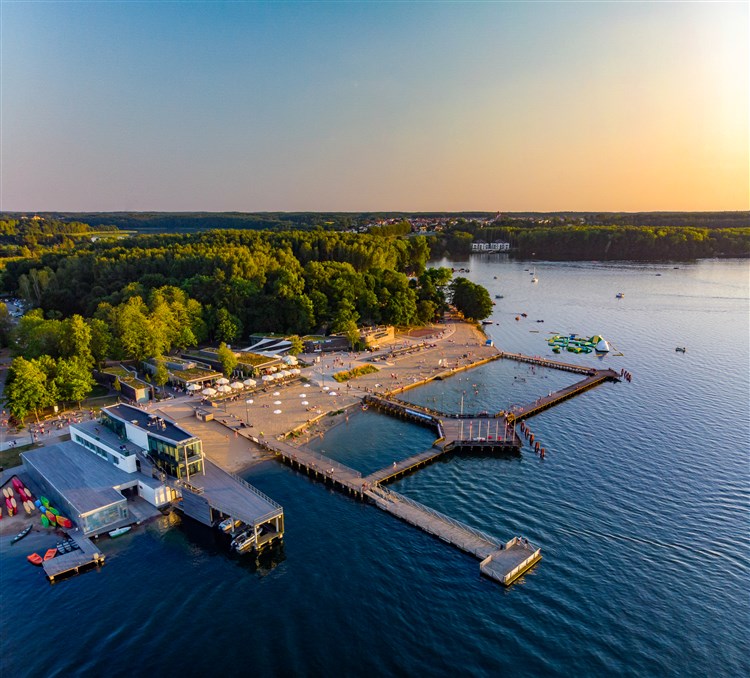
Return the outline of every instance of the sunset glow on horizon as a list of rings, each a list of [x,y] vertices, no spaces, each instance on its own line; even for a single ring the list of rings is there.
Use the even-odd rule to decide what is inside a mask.
[[[6,211],[683,211],[746,210],[750,208],[748,3],[427,3],[17,2],[2,0],[2,164],[0,209]]]

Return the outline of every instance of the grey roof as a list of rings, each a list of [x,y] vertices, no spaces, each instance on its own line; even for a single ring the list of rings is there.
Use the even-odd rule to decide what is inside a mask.
[[[114,487],[138,479],[137,474],[130,474],[105,461],[75,442],[69,441],[22,453],[23,464],[35,468],[57,492],[66,498],[78,514],[82,515],[111,504],[126,500]]]
[[[242,520],[248,524],[258,524],[272,516],[283,514],[283,510],[280,506],[251,486],[225,471],[208,459],[204,459],[205,474],[196,474],[191,479],[191,484],[203,488],[205,497],[211,505],[220,510]]]
[[[165,418],[156,416],[142,409],[124,404],[120,404],[109,407],[103,408],[103,412],[109,413],[114,417],[123,421],[134,424],[142,428],[151,435],[177,443],[181,443],[196,439],[194,435]],[[154,424],[158,421],[163,422],[163,426]]]

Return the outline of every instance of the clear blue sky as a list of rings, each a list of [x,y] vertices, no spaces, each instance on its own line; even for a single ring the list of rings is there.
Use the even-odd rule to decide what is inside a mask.
[[[2,170],[0,210],[162,210],[167,211],[348,210],[639,210],[748,209],[748,3],[349,2],[2,2]]]

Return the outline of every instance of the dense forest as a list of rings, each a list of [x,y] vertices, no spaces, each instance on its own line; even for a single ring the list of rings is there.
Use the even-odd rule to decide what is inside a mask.
[[[572,225],[482,226],[471,221],[448,229],[443,233],[427,238],[433,256],[467,256],[471,251],[471,245],[474,240],[495,241],[508,241],[511,245],[511,256],[524,259],[532,258],[551,260],[685,260],[721,256],[750,257],[750,228],[719,228],[604,226]]]
[[[105,319],[112,327],[118,325],[109,312],[136,296],[147,304],[154,290],[175,287],[199,304],[206,329],[200,339],[234,341],[249,331],[306,334],[312,331],[347,331],[353,324],[378,323],[405,325],[431,321],[444,303],[442,288],[449,280],[424,269],[430,254],[425,238],[393,238],[318,231],[304,232],[209,231],[201,233],[134,237],[116,241],[89,242],[70,252],[48,252],[39,257],[7,261],[3,275],[3,288],[8,292],[17,293],[52,319],[77,314]],[[227,316],[234,331],[226,331],[226,324]]]
[[[44,219],[38,218],[9,218],[0,220],[0,259],[19,257],[32,257],[43,251],[54,249],[69,251],[75,247],[76,242],[82,239],[90,240],[91,238],[112,237],[117,236],[117,228],[110,224],[93,227],[89,224],[73,220]]]

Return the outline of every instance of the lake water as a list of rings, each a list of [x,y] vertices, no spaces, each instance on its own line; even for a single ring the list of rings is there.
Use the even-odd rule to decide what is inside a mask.
[[[284,548],[257,563],[230,557],[210,531],[172,515],[101,546],[108,559],[105,568],[51,586],[24,560],[27,553],[49,547],[51,538],[36,533],[12,548],[4,537],[0,559],[1,650],[4,676],[255,674],[261,676],[448,675],[605,675],[743,676],[750,674],[750,531],[748,262],[731,260],[672,265],[573,263],[536,263],[537,284],[531,284],[528,264],[476,257],[447,265],[471,268],[466,276],[499,295],[488,332],[502,349],[552,356],[545,340],[549,332],[605,335],[616,350],[606,356],[561,354],[566,361],[630,370],[633,383],[606,384],[532,418],[529,424],[548,451],[543,461],[526,448],[520,456],[450,457],[401,480],[393,488],[501,539],[522,534],[543,548],[543,561],[508,590],[479,575],[478,561],[372,507],[339,494],[273,461],[254,467],[245,477],[285,507],[287,526]],[[499,409],[531,400],[576,380],[578,376],[501,361],[404,395],[438,409]],[[332,430],[317,446],[365,473],[430,446],[432,432],[369,411]]]

